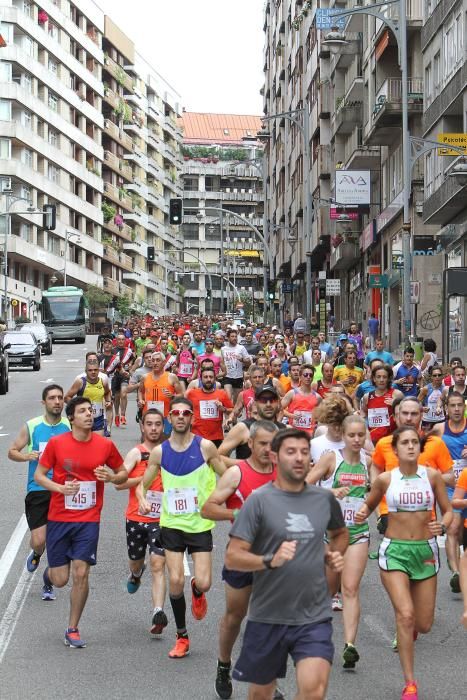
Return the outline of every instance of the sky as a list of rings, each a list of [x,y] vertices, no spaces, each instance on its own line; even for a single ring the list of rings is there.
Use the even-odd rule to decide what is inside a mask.
[[[264,0],[95,0],[101,9],[133,40],[138,51],[182,97],[181,102],[187,111],[241,114],[262,114],[262,98],[259,91],[263,83],[263,14]]]

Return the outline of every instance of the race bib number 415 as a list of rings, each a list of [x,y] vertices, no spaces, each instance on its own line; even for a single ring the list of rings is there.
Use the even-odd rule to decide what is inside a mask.
[[[88,510],[96,505],[96,481],[82,481],[78,492],[73,495],[65,495],[65,508],[72,510]]]

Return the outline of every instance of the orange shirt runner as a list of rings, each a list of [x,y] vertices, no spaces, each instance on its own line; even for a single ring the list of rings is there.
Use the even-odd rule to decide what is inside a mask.
[[[158,474],[148,490],[149,500],[152,509],[148,515],[142,515],[139,511],[139,503],[136,494],[136,486],[130,488],[126,515],[127,520],[146,523],[157,522],[160,520],[160,511],[162,498],[157,495],[163,492],[162,478],[159,470]],[[132,470],[130,474],[130,478],[137,478],[143,476],[147,467],[149,456],[149,452],[143,443],[136,446],[141,454],[141,459]]]
[[[436,436],[430,436],[427,440],[423,451],[418,458],[418,465],[427,466],[437,470],[442,474],[450,471],[453,467],[453,461],[447,448],[443,440]],[[372,460],[374,464],[381,472],[390,471],[399,466],[398,459],[392,447],[392,435],[381,438],[377,443],[375,449],[372,455]],[[385,498],[380,502],[380,515],[386,515],[388,511]]]
[[[289,424],[293,427],[309,433],[313,433],[315,427],[315,423],[313,419],[313,410],[318,404],[318,397],[314,391],[309,394],[303,394],[300,390],[296,390],[293,399],[287,407],[287,411],[294,414],[293,418],[289,418]]]
[[[224,389],[217,389],[211,392],[207,392],[200,388],[188,390],[186,398],[192,401],[194,410],[193,426],[192,430],[194,434],[213,441],[223,440],[223,413],[219,407],[214,403],[219,400],[226,409],[233,409],[233,403]]]
[[[145,402],[143,410],[143,413],[150,409],[157,409],[163,413],[164,417],[168,417],[170,401],[175,394],[175,389],[169,381],[169,372],[165,372],[156,380],[151,372],[145,376],[143,382],[144,398]]]

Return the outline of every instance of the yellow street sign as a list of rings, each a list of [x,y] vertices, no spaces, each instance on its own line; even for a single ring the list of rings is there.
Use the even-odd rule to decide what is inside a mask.
[[[440,143],[449,144],[456,147],[464,149],[464,152],[467,156],[467,133],[445,133],[441,134],[438,134],[438,140]],[[456,156],[460,154],[457,151],[447,148],[438,148],[438,155],[443,156]]]
[[[260,257],[260,255],[259,251],[255,250],[227,250],[226,252],[225,250],[225,255],[229,256],[242,257]]]

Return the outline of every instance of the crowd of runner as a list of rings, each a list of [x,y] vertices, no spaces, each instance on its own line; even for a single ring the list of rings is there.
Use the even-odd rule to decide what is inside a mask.
[[[275,682],[285,676],[288,655],[295,663],[299,698],[324,699],[333,658],[332,613],[342,611],[345,640],[342,668],[355,669],[360,658],[357,646],[360,607],[359,588],[369,558],[378,559],[382,582],[395,612],[394,650],[399,652],[403,676],[402,700],[418,700],[413,648],[418,635],[430,631],[434,617],[439,556],[438,538],[444,538],[452,594],[465,593],[462,620],[467,629],[467,555],[460,555],[467,547],[467,381],[462,359],[453,357],[447,367],[440,365],[433,340],[425,340],[423,358],[416,363],[414,349],[407,347],[398,363],[375,331],[365,339],[354,322],[345,333],[329,338],[314,325],[309,333],[301,315],[283,327],[234,322],[225,318],[131,318],[125,325],[103,328],[95,350],[87,350],[83,370],[66,388],[51,383],[42,392],[44,413],[25,422],[9,450],[9,459],[29,463],[25,509],[31,536],[31,551],[25,566],[33,574],[46,551],[47,565],[43,571],[42,599],[48,601],[71,579],[70,616],[63,641],[73,649],[87,646],[78,627],[87,598],[90,568],[95,565],[105,482],[128,494],[125,521],[128,556],[128,594],[136,594],[147,566],[152,583],[151,635],[161,635],[169,623],[166,611],[167,594],[175,625],[175,643],[168,656],[179,660],[190,653],[185,591],[185,553],[194,561],[189,591],[193,619],[205,618],[212,579],[212,531],[217,520],[232,522],[222,575],[225,588],[225,612],[219,624],[219,655],[213,678],[218,698],[232,697],[232,678],[249,684],[250,700],[284,697]],[[131,427],[136,445],[123,458],[112,440],[115,432]],[[375,512],[381,540],[376,552],[370,552],[370,514]],[[232,653],[243,619],[247,618],[239,660],[232,666]]]

